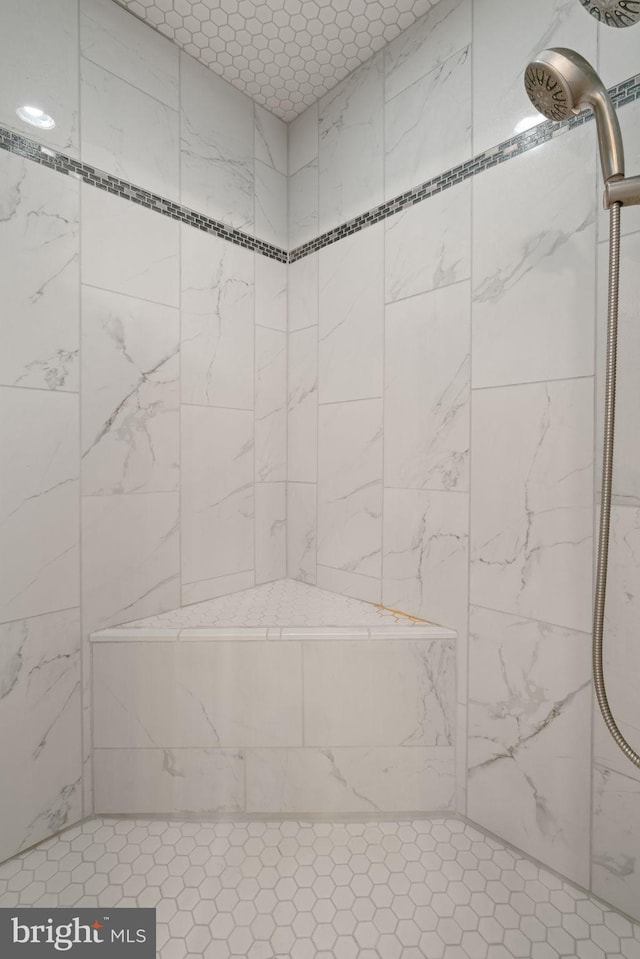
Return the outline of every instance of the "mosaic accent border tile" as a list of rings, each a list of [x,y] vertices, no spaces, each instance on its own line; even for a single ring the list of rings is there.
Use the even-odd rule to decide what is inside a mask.
[[[527,131],[503,141],[496,146],[377,206],[288,252],[218,221],[38,143],[0,126],[0,148],[33,161],[169,217],[283,263],[293,263],[317,251],[464,181],[486,170],[505,162],[577,127],[593,121],[593,112],[585,111],[563,123],[546,121]],[[619,108],[640,99],[640,73],[610,88],[608,92],[615,107]]]

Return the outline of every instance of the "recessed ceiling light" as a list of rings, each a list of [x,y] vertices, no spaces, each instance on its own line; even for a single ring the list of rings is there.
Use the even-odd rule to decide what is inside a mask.
[[[517,123],[514,128],[514,133],[518,134],[522,133],[544,121],[544,117],[539,113],[538,114],[526,116]]]
[[[29,124],[40,129],[47,130],[53,129],[56,125],[54,119],[39,108],[27,105],[17,108],[16,113],[20,119]]]

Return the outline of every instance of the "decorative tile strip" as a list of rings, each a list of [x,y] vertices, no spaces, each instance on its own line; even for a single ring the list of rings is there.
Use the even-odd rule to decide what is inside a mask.
[[[36,162],[60,173],[77,178],[87,184],[103,190],[171,218],[278,261],[286,263],[289,257],[286,251],[225,224],[144,189],[40,144],[28,138],[0,127],[0,148],[14,154]]]

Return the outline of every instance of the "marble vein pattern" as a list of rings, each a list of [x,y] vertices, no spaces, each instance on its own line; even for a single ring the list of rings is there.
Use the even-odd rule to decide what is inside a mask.
[[[470,286],[467,281],[455,285],[412,297],[387,306],[385,329],[385,427],[384,474],[385,486],[464,491],[469,489],[470,415]]]
[[[470,47],[466,46],[389,101],[385,108],[385,199],[390,199],[443,171],[454,167],[471,156],[471,66]]]
[[[179,475],[179,410],[178,406],[179,348],[179,312],[173,308],[85,286],[82,295],[82,488],[84,496],[177,490]]]
[[[299,483],[289,481],[287,485],[287,576],[311,584],[316,583],[317,517],[317,485],[313,483]]]
[[[590,126],[552,141],[474,179],[473,220],[474,277],[473,282],[473,387],[480,387],[593,375],[593,337],[595,253],[595,160]]]
[[[257,326],[255,341],[255,482],[267,482],[286,481],[287,474],[287,335],[283,332]]]
[[[640,887],[640,845],[638,841],[638,809],[640,802],[640,781],[634,768],[627,760],[624,771],[599,764],[596,758],[593,768],[593,815],[592,886],[594,893],[632,916],[638,914],[638,899]],[[637,739],[634,745],[637,749]]]
[[[257,104],[254,105],[255,151],[255,159],[269,166],[280,173],[286,175],[288,171],[288,158],[287,154],[288,142],[288,125],[273,113]]]
[[[384,292],[384,226],[378,224],[320,250],[319,256],[319,402],[324,403],[380,397],[383,391]]]
[[[287,465],[289,481],[315,483],[317,479],[318,399],[318,326],[314,326],[292,332],[288,336],[288,454]]]
[[[589,378],[474,391],[472,448],[474,475],[471,494],[471,603],[575,629],[590,631],[592,562],[593,430],[592,420],[593,386]]]
[[[319,229],[321,234],[383,201],[383,137],[382,114],[383,90],[383,57],[377,53],[319,101]]]
[[[469,755],[468,816],[485,827],[499,832],[506,840],[544,860],[551,867],[586,887],[589,881],[590,775],[590,635],[477,607],[471,607],[469,673]]]
[[[321,405],[319,413],[318,516],[318,563],[344,571],[379,577],[381,570],[382,538],[382,400],[373,399],[352,402]]]
[[[289,333],[318,324],[318,297],[319,253],[313,253],[300,260],[288,265],[288,327]]]
[[[256,325],[287,332],[287,298],[288,294],[287,273],[288,269],[287,264],[281,263],[255,252],[254,268],[255,274],[255,321]]]
[[[255,488],[255,544],[256,552],[255,567],[256,582],[261,583],[276,580],[286,576],[286,482],[277,483],[256,483]]]
[[[180,53],[181,79],[181,202],[189,207],[237,228],[252,232],[254,223],[254,122],[252,101],[188,55]]]
[[[182,572],[183,582],[196,582],[254,568],[254,468],[253,415],[251,411],[189,406],[182,405],[182,467],[181,490]]]
[[[293,249],[315,238],[319,231],[319,180],[318,161],[317,157],[288,177],[288,248]]]
[[[284,249],[288,248],[287,195],[287,179],[285,174],[260,161],[255,161],[255,235],[260,239]]]
[[[319,116],[318,103],[315,102],[288,124],[288,173],[290,177],[303,167],[318,157],[319,147]]]
[[[3,265],[0,277],[0,295],[3,305],[0,325],[4,347],[0,353],[0,381],[3,385],[55,390],[77,391],[79,387],[78,354],[79,209],[79,186],[74,181],[3,151],[0,155],[0,176],[4,185],[0,202],[0,253]]]
[[[0,392],[0,447],[3,451],[2,492],[0,514],[2,541],[0,580],[0,622],[20,619],[79,605],[79,422],[78,395],[60,392],[1,387]]]
[[[254,333],[254,256],[251,252],[184,225],[181,229],[182,265],[181,403],[251,410],[254,404],[254,373],[253,369]]]
[[[254,569],[224,576],[207,579],[192,583],[183,583],[181,592],[183,606],[199,603],[252,587],[254,583]]]
[[[78,609],[70,609],[0,625],[0,725],[5,732],[0,741],[0,758],[3,770],[2,823],[0,829],[0,861],[69,825],[81,817],[80,754],[80,626]]]

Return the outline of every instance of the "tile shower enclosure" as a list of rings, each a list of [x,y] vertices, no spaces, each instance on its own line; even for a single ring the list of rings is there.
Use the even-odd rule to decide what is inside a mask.
[[[3,859],[92,811],[89,632],[288,576],[346,595],[405,609],[457,630],[457,810],[628,912],[636,914],[640,887],[640,777],[616,754],[593,710],[589,679],[593,515],[597,488],[594,410],[598,405],[607,226],[601,214],[594,125],[581,125],[475,175],[329,244],[314,239],[507,141],[529,107],[521,88],[521,73],[532,53],[548,45],[572,45],[595,64],[609,87],[640,73],[636,32],[602,30],[571,0],[516,5],[508,0],[446,0],[287,127],[108,0],[10,1],[5,8],[0,80],[0,126],[24,136],[13,111],[26,92],[46,90],[57,125],[46,147],[115,179],[102,190],[79,168],[70,176],[8,150],[1,150],[0,234],[3,347],[0,363],[3,552],[0,580],[0,725],[15,732],[0,743],[5,782],[0,850]],[[634,690],[640,657],[633,643],[640,604],[640,477],[634,440],[640,348],[632,306],[639,301],[640,211],[623,215],[620,398],[606,663],[612,701],[629,738],[640,739]],[[619,108],[629,170],[640,170],[640,103]],[[116,179],[166,200],[167,215],[121,196]],[[206,231],[208,217],[229,230]]]

